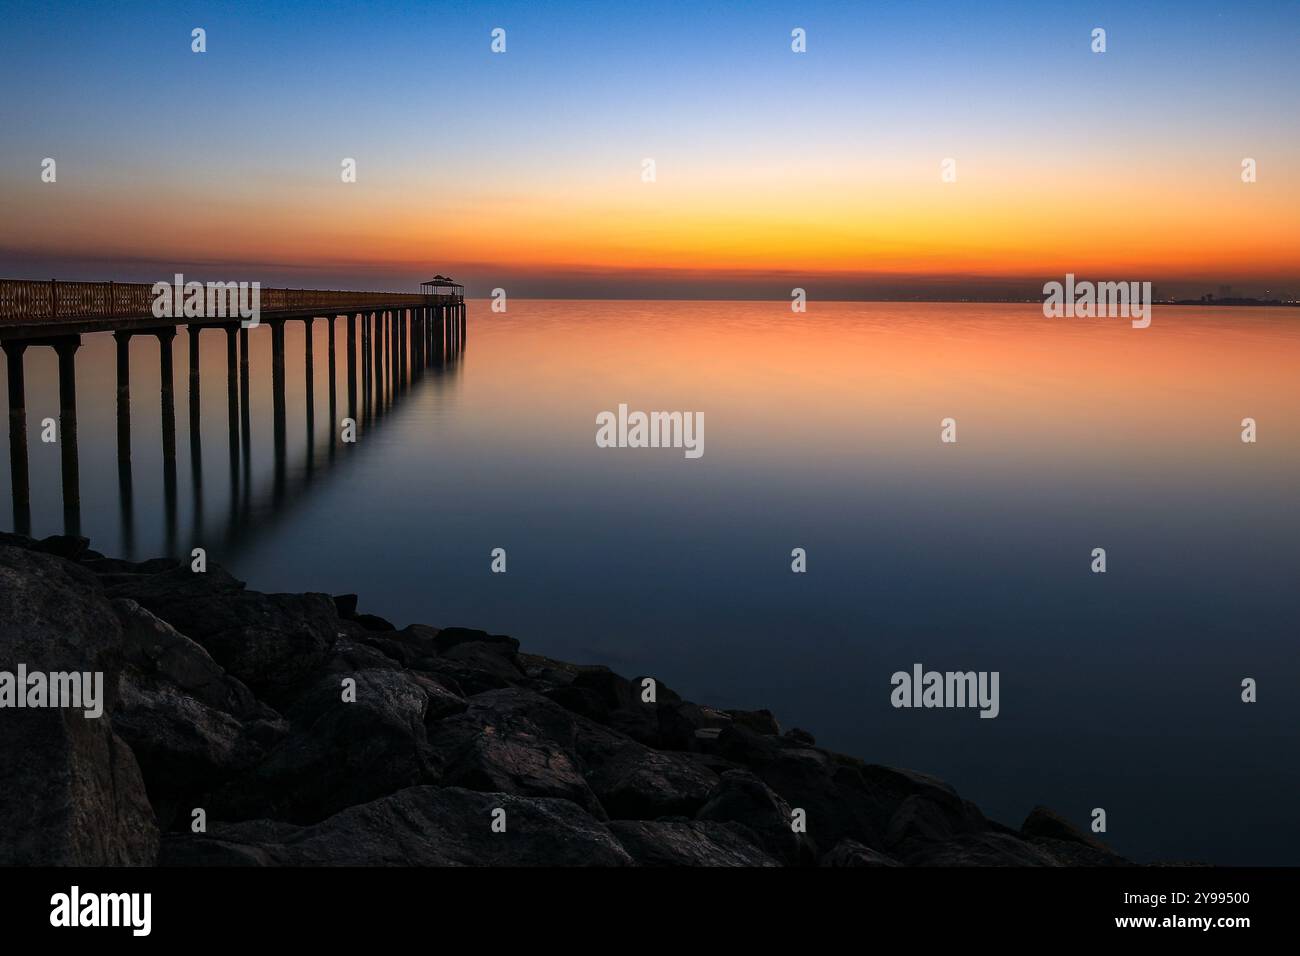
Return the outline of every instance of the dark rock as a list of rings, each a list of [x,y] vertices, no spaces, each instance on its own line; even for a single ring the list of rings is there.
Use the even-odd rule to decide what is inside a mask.
[[[12,711],[0,723],[0,754],[23,756],[0,763],[0,862],[149,863],[158,852],[156,817],[179,831],[165,838],[165,862],[253,864],[555,864],[758,866],[1035,865],[1130,865],[1101,842],[1050,811],[1036,807],[1018,832],[992,822],[945,783],[925,774],[873,765],[819,749],[812,734],[797,728],[785,733],[769,711],[720,710],[688,702],[656,680],[654,700],[646,700],[643,679],[522,653],[514,638],[463,628],[404,627],[356,611],[356,596],[259,594],[214,565],[204,574],[175,559],[133,563],[104,558],[80,538],[33,539],[0,533],[0,669],[103,671],[105,717],[55,710]],[[209,834],[185,833],[191,807],[207,810]],[[508,809],[507,833],[491,832],[491,810]],[[808,833],[792,832],[795,809],[806,817]],[[356,701],[344,700],[344,682],[354,682]]]
[[[626,866],[633,861],[608,829],[569,801],[423,786],[405,789],[393,795],[344,810],[310,828],[264,820],[210,825],[208,834],[168,837],[160,861],[165,865],[384,865],[417,866],[471,865],[506,866]],[[506,833],[491,832],[492,814],[497,807],[505,810]]]
[[[35,551],[0,545],[0,671],[15,672],[21,663],[31,672],[102,672],[102,717],[86,718],[83,708],[5,709],[0,726],[0,865],[148,865],[156,858],[159,836],[139,768],[130,748],[112,731],[111,714],[117,702],[120,655],[120,625],[94,576],[73,563]]]
[[[228,675],[203,648],[130,599],[117,599],[112,602],[113,611],[121,625],[122,653],[125,662],[142,675],[167,682],[208,706],[241,718],[262,717],[274,720],[277,715],[269,708],[257,702],[252,693],[243,683]]]
[[[444,721],[432,732],[431,745],[444,756],[446,780],[462,786],[531,795],[557,796],[572,799],[598,817],[639,818],[692,814],[704,803],[716,782],[716,775],[699,762],[682,755],[651,750],[603,726],[568,711],[546,697],[524,688],[504,688],[469,697],[467,713]]]
[[[732,710],[724,711],[737,725],[759,734],[781,735],[782,731],[779,724],[774,716],[768,709],[754,711]]]
[[[983,832],[989,829],[990,824],[974,804],[959,797],[953,788],[934,777],[912,771],[870,765],[863,768],[864,776],[876,792],[888,802],[901,799],[896,805],[887,827],[885,847],[906,859],[916,843],[947,841],[958,835]]]
[[[392,632],[396,631],[396,627],[392,623],[385,619],[376,615],[361,613],[352,615],[351,620],[360,625],[368,631],[377,632]]]
[[[260,696],[274,703],[282,702],[325,663],[338,636],[340,621],[331,598],[323,594],[267,594],[245,591],[242,584],[212,564],[206,573],[194,573],[185,565],[175,565],[155,574],[129,575],[114,578],[108,589],[109,596],[130,598],[206,649],[218,664]]]
[[[362,642],[347,636],[337,638],[329,658],[322,668],[329,673],[347,674],[357,671],[371,669],[381,669],[390,670],[399,669],[400,664],[368,640]]]
[[[610,829],[637,863],[644,866],[773,867],[780,864],[764,853],[742,826],[704,821],[616,821],[610,824]]]
[[[293,728],[252,771],[229,782],[213,796],[210,818],[247,819],[263,816],[300,823],[313,823],[350,806],[414,785],[435,782],[438,777],[424,726],[429,695],[416,677],[394,670],[375,668],[346,674],[334,673],[320,678],[286,713]],[[343,701],[343,680],[355,680],[355,702]]]
[[[588,749],[583,760],[584,765],[596,767],[587,774],[587,781],[610,817],[616,819],[652,819],[664,816],[691,816],[705,803],[718,781],[716,775],[703,767],[672,753],[656,751],[628,741],[606,756],[595,757]],[[580,738],[578,746],[581,755],[586,748]]]
[[[39,541],[34,546],[34,550],[43,553],[73,561],[80,559],[87,551],[90,543],[88,538],[68,535],[53,535]]]
[[[1061,866],[1060,862],[1047,853],[1019,838],[1003,832],[983,832],[960,835],[949,842],[914,844],[914,848],[904,860],[908,865],[919,866]]]
[[[886,846],[896,850],[913,841],[938,842],[947,841],[963,830],[959,819],[955,819],[945,806],[935,803],[916,794],[905,799],[891,818],[885,840]]]
[[[1038,837],[1081,844],[1104,853],[1114,853],[1105,843],[1076,827],[1062,816],[1047,808],[1035,805],[1021,827],[1021,833],[1027,837]]]
[[[401,630],[383,634],[367,633],[360,639],[406,667],[424,669],[437,666],[435,659],[439,654],[435,641],[439,629],[419,625],[410,625]]]
[[[114,728],[132,748],[141,767],[148,793],[161,825],[166,827],[202,802],[202,794],[262,759],[268,746],[286,733],[288,727],[273,710],[257,702],[243,684],[227,675],[202,648],[129,599],[117,599],[112,606],[122,626],[125,666],[120,679],[120,695],[114,713]]]
[[[863,764],[821,750],[804,746],[791,738],[755,734],[742,727],[731,726],[723,729],[715,741],[699,740],[697,744],[717,755],[749,769],[792,807],[805,810],[808,828],[807,835],[817,846],[832,846],[847,836],[875,849],[884,849],[884,833],[895,807],[888,795],[878,792],[863,776]]]
[[[516,639],[503,635],[491,635],[484,631],[457,627],[450,627],[439,630],[433,638],[437,652],[445,654],[453,648],[465,644],[479,644],[494,645],[512,655],[518,652],[519,643]]]
[[[568,799],[600,819],[607,817],[604,809],[584,777],[575,751],[576,731],[573,717],[545,698],[531,692],[513,688],[483,693],[467,698],[467,712],[440,721],[431,731],[430,746],[439,755],[444,784],[482,791]]]
[[[578,669],[570,686],[576,690],[588,690],[591,710],[583,715],[627,735],[647,746],[662,747],[664,743],[660,725],[659,712],[664,705],[679,702],[681,698],[660,682],[656,681],[655,688],[656,702],[652,703],[643,700],[645,678],[626,679],[603,667],[583,667]]]
[[[794,832],[792,828],[792,807],[753,773],[743,770],[732,770],[723,773],[707,801],[695,815],[697,820],[740,823],[757,835],[767,853],[788,865],[809,865],[816,859],[816,847],[807,835]]]
[[[903,865],[894,859],[851,839],[843,839],[830,851],[821,858],[819,865],[825,867],[897,867]]]
[[[524,675],[511,660],[508,652],[483,644],[462,644],[452,647],[442,656],[431,659],[422,659],[418,663],[421,670],[453,679],[468,693],[473,694],[514,686],[525,680]]]
[[[1059,840],[1043,837],[1027,837],[1027,841],[1036,849],[1054,859],[1064,866],[1133,866],[1133,863],[1110,850],[1099,850],[1087,845],[1068,840]]]

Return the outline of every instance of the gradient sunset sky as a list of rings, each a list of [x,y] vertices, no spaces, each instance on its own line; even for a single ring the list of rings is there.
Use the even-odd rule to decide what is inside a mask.
[[[0,276],[152,281],[182,270],[190,276],[323,288],[407,288],[438,270],[462,279],[480,296],[498,285],[519,296],[788,297],[793,285],[825,298],[1031,294],[1068,271],[1099,279],[1153,279],[1158,294],[1197,295],[1229,283],[1240,293],[1300,296],[1300,3],[1153,3],[784,3],[137,3],[5,5],[0,39]],[[208,53],[190,52],[190,30],[206,28]],[[808,53],[791,53],[790,31],[807,29]],[[357,159],[358,183],[341,183],[342,158]],[[1257,159],[1258,183],[1241,183],[1242,158]],[[58,183],[41,183],[42,158],[56,158]],[[507,53],[490,52],[490,30],[507,30]],[[1107,53],[1091,53],[1090,32],[1107,29]],[[956,159],[958,182],[941,182],[941,160]],[[641,182],[642,159],[655,159],[657,182]]]

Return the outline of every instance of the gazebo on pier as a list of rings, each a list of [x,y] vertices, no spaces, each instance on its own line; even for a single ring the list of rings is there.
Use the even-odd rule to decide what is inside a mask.
[[[436,298],[444,298],[454,302],[464,301],[464,286],[445,276],[440,274],[431,279],[421,283],[421,294]]]

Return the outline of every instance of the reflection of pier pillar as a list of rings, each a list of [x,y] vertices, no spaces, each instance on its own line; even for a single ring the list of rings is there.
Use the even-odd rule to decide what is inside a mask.
[[[408,350],[407,337],[408,331],[407,310],[403,308],[398,312],[399,332],[399,358],[398,363],[400,382],[404,390],[407,384],[407,370]]]
[[[349,314],[347,320],[347,342],[346,351],[348,391],[348,417],[355,422],[356,418],[357,384],[356,338],[357,330],[356,315]],[[331,427],[336,429],[339,423],[335,422]]]
[[[174,385],[173,342],[176,332],[174,327],[154,331],[160,346],[160,396],[162,415],[162,432],[164,476],[166,554],[174,557],[176,549],[176,439]]]
[[[328,426],[331,436],[329,447],[332,455],[335,447],[338,423],[337,415],[336,354],[336,337],[337,315],[331,315],[328,319],[328,370],[329,390],[328,394],[329,420]]]
[[[251,487],[251,423],[250,390],[250,339],[249,328],[241,323],[240,334],[240,394],[242,463],[244,496],[244,506],[247,508],[249,491]]]
[[[374,368],[370,375],[370,389],[375,394],[372,400],[374,407],[374,414],[378,415],[383,405],[383,312],[373,312],[369,314],[374,321],[374,335],[370,340],[370,348],[374,353]]]
[[[388,326],[389,312],[381,311],[378,316],[380,346],[379,351],[379,377],[380,385],[379,394],[381,407],[386,408],[390,394],[389,379],[391,364],[389,357],[389,349],[391,338]]]
[[[311,316],[302,324],[305,331],[305,343],[304,348],[307,353],[303,367],[304,389],[304,397],[307,401],[307,467],[311,468],[313,455],[316,449],[315,441],[316,427],[316,365],[315,344],[316,316]]]
[[[60,436],[65,534],[80,535],[80,509],[75,366],[75,353],[80,344],[80,336],[74,336],[57,341],[55,347],[58,359],[60,415]]]
[[[115,331],[117,389],[116,394],[118,475],[120,511],[124,546],[127,558],[134,558],[133,485],[131,450],[130,373],[129,348],[131,333],[126,331]]]
[[[11,475],[14,527],[16,532],[27,535],[31,532],[30,511],[30,498],[23,356],[27,345],[20,342],[5,342],[3,347],[6,357],[8,384],[9,428]]]
[[[310,409],[313,404],[314,390],[314,317],[304,321],[305,339],[305,394],[310,415]]]
[[[421,307],[412,308],[411,319],[412,379],[418,378],[423,367],[424,345],[424,326]]]
[[[388,346],[386,355],[388,364],[387,375],[389,406],[393,404],[397,389],[398,375],[397,363],[398,345],[398,315],[397,310],[389,310],[387,323]]]
[[[154,332],[158,339],[160,348],[160,373],[161,381],[160,398],[161,402],[164,460],[175,460],[175,418],[174,375],[172,342],[176,334],[174,327]]]
[[[272,338],[272,372],[274,455],[275,459],[273,499],[278,503],[283,495],[286,445],[285,347],[285,320],[277,319],[270,322]]]
[[[202,465],[201,442],[201,390],[199,352],[200,326],[192,324],[187,327],[189,370],[189,436],[192,484],[194,495],[194,518],[196,534],[202,536]]]
[[[373,367],[371,371],[371,398],[376,414],[379,408],[382,386],[381,364],[382,350],[382,343],[380,336],[382,323],[380,322],[378,313],[372,312],[370,316],[370,321],[373,327],[371,346]]]
[[[371,384],[370,327],[369,317],[364,314],[360,314],[361,343],[360,372],[362,380],[362,409],[363,419],[367,422],[369,421]]]
[[[232,514],[235,507],[238,484],[238,471],[240,455],[239,444],[239,414],[237,326],[225,326],[226,342],[229,458],[232,499]]]
[[[389,405],[392,405],[396,394],[398,383],[398,310],[389,310],[387,324],[388,345],[386,355],[388,365],[387,372],[387,380]]]
[[[314,466],[314,326],[315,316],[306,319],[304,323],[305,333],[305,411],[307,450],[307,466],[309,471]]]

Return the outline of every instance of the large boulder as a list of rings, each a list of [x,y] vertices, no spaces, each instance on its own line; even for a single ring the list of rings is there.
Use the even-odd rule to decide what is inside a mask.
[[[707,801],[694,816],[700,821],[733,822],[743,825],[756,834],[767,852],[787,865],[808,865],[816,860],[816,847],[806,834],[793,832],[792,823],[792,808],[787,802],[753,773],[743,770],[731,770],[723,773]]]
[[[111,597],[132,599],[207,650],[219,665],[260,697],[274,704],[283,704],[326,662],[342,627],[333,599],[324,594],[265,594],[244,590],[244,585],[213,564],[203,573],[194,573],[186,563],[176,562],[156,573],[128,573],[103,576]]]
[[[751,771],[792,808],[805,810],[808,836],[817,847],[832,847],[844,838],[851,838],[875,849],[884,849],[884,833],[893,808],[889,800],[873,788],[864,777],[861,763],[803,744],[796,738],[754,733],[743,726],[725,727],[715,739],[700,741],[715,754]]]
[[[1120,856],[1105,843],[1080,829],[1056,812],[1041,806],[1035,806],[1021,826],[1020,834],[1038,849],[1046,852],[1066,865],[1077,866],[1122,866],[1131,865],[1129,861]]]
[[[251,768],[288,729],[284,721],[271,708],[259,703],[242,683],[226,674],[206,651],[130,599],[117,599],[112,606],[122,628],[123,666],[113,726],[130,745],[141,766],[149,796],[161,825],[166,828],[204,802],[204,794],[234,775]]]
[[[875,791],[895,807],[886,829],[885,845],[893,855],[906,860],[915,852],[918,845],[950,841],[956,836],[982,833],[990,829],[990,823],[973,803],[960,797],[951,786],[929,775],[913,771],[871,765],[863,767],[863,774]]]
[[[572,716],[546,699],[527,690],[507,688],[468,697],[466,712],[440,720],[432,730],[429,744],[439,757],[444,784],[477,790],[530,796],[568,799],[601,820],[607,814],[585,778],[576,751],[576,726]]]
[[[738,825],[704,821],[665,820],[661,821],[614,821],[609,827],[635,861],[642,866],[771,867],[780,866],[758,846],[754,836]]]
[[[80,865],[151,865],[158,851],[158,831],[139,768],[130,748],[113,732],[111,717],[116,702],[121,664],[119,623],[94,576],[67,560],[31,550],[0,544],[0,671],[14,676],[21,664],[28,672],[101,674],[101,717],[85,717],[85,708],[0,709],[0,842],[0,864]]]
[[[444,781],[474,789],[569,798],[600,818],[644,819],[675,815],[690,816],[705,802],[717,781],[716,773],[686,755],[652,750],[605,726],[577,715],[545,696],[525,688],[513,687],[487,691],[467,698],[467,712],[441,721],[432,732],[431,744],[444,758]]]
[[[651,819],[667,816],[691,816],[705,803],[717,782],[717,776],[710,770],[677,754],[652,750],[631,740],[621,741],[617,747],[597,747],[594,740],[585,734],[579,734],[578,749],[584,767],[588,767],[587,781],[612,819]]]
[[[819,860],[819,867],[897,867],[903,865],[892,858],[851,839],[847,838],[842,840]]]
[[[1032,866],[1055,867],[1063,864],[1054,857],[1013,834],[999,831],[963,834],[945,842],[929,842],[913,844],[903,861],[910,866]]]
[[[436,782],[438,776],[425,725],[430,694],[417,676],[386,668],[371,668],[348,673],[332,672],[319,677],[286,713],[292,728],[254,769],[229,781],[213,795],[209,818],[242,820],[265,817],[303,824],[316,822],[349,806],[369,801],[411,786]],[[355,700],[351,700],[352,687],[343,682],[355,681]]]
[[[208,833],[168,836],[160,861],[165,865],[353,865],[442,866],[451,865],[524,866],[631,866],[631,857],[608,829],[570,801],[471,791],[459,788],[419,786],[346,810],[308,828],[266,820],[210,825]],[[495,810],[504,810],[505,832],[493,832]]]

